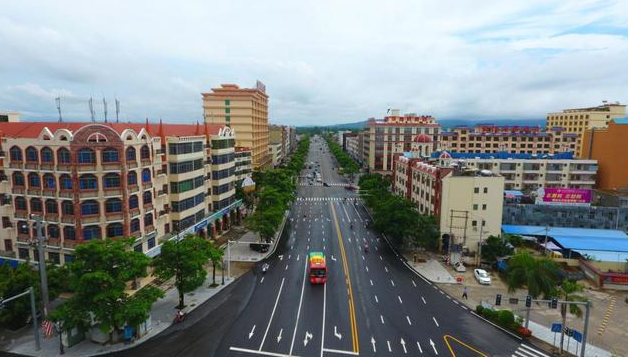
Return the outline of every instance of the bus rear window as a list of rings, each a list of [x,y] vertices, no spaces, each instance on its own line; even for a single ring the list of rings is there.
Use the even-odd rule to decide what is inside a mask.
[[[326,273],[326,270],[324,269],[312,269],[310,273],[310,276],[321,277],[325,277]]]

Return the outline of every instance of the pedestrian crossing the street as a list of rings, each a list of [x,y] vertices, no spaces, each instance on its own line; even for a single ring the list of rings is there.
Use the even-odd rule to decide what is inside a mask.
[[[342,201],[344,200],[354,202],[361,201],[361,199],[357,197],[346,197],[348,198],[340,197],[299,197],[295,200],[300,201],[306,202],[327,201]]]
[[[323,186],[323,183],[318,183],[318,182],[310,184],[307,182],[301,182],[300,181],[299,186]],[[344,186],[342,187],[349,185],[346,183],[326,183],[330,186]]]
[[[539,350],[527,345],[523,343],[521,343],[519,347],[517,349],[512,356],[513,357],[549,357],[548,355]]]

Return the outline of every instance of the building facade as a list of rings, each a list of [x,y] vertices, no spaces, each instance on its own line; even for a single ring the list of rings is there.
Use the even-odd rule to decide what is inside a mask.
[[[152,255],[159,251],[160,241],[177,233],[192,232],[202,236],[213,236],[228,228],[232,219],[239,220],[234,185],[234,140],[231,128],[220,126],[102,123],[0,123],[0,194],[2,198],[0,213],[2,219],[0,256],[9,259],[38,260],[30,241],[36,236],[35,217],[41,217],[47,246],[45,255],[48,260],[61,264],[71,260],[75,246],[92,239],[134,237],[134,250]]]
[[[542,131],[539,127],[519,126],[497,126],[489,124],[478,124],[472,128],[467,126],[458,126],[448,131],[443,131],[439,143],[440,150],[464,153],[485,153],[502,152],[536,154],[551,154],[561,152],[575,152],[580,134],[565,132],[565,128],[559,127],[552,127]]]
[[[19,112],[0,111],[0,123],[3,122],[20,122],[20,116]]]
[[[607,128],[595,128],[589,129],[585,132],[582,153],[582,158],[592,159],[597,161],[599,167],[597,177],[597,188],[602,189],[619,189],[628,188],[628,166],[622,164],[628,161],[628,119],[618,119],[616,120],[611,120]]]
[[[209,124],[227,126],[233,128],[236,134],[236,146],[252,148],[253,170],[262,170],[270,166],[272,160],[268,154],[269,135],[268,128],[268,96],[265,92],[265,87],[259,81],[256,88],[241,88],[234,84],[222,84],[220,88],[213,88],[211,93],[202,93],[205,122]]]
[[[235,147],[235,172],[236,182],[240,182],[247,177],[251,177],[252,173],[252,154],[250,148],[240,147]]]
[[[565,128],[565,132],[572,133],[577,133],[581,138],[577,139],[576,156],[580,157],[582,152],[582,140],[586,130],[594,128],[603,128],[607,127],[610,121],[617,118],[624,118],[626,115],[626,106],[618,103],[611,104],[605,103],[601,106],[586,108],[566,109],[561,112],[548,113],[546,120],[546,128],[561,127]]]
[[[360,162],[361,157],[360,159],[359,140],[357,133],[355,136],[349,136],[345,138],[345,142],[346,152],[354,159],[359,162]]]
[[[282,145],[281,142],[277,142],[279,143],[270,143],[268,147],[268,151],[271,158],[271,162],[273,167],[276,167],[280,165],[283,161],[282,149]]]
[[[441,127],[432,116],[419,116],[413,113],[406,114],[401,116],[398,109],[393,109],[391,115],[386,117],[382,120],[377,120],[372,118],[367,121],[368,127],[364,134],[364,140],[363,153],[365,161],[368,165],[369,171],[376,173],[387,174],[392,174],[395,154],[399,154],[411,150],[412,144],[415,140],[417,136],[421,136],[429,145],[430,151],[437,149],[437,144],[440,134]]]
[[[572,153],[563,153],[552,155],[536,156],[532,154],[494,153],[477,153],[435,152],[432,156],[440,165],[449,166],[453,163],[462,161],[466,167],[484,170],[488,170],[503,177],[505,181],[505,190],[519,190],[525,193],[530,193],[540,188],[559,188],[590,189],[594,188],[598,168],[596,160],[580,159],[574,159]]]

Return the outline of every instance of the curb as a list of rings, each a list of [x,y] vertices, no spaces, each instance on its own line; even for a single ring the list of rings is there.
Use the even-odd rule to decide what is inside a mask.
[[[477,314],[474,310],[470,309],[470,313],[476,317],[488,323],[504,332],[521,341],[523,341],[523,338],[515,334],[496,324],[492,322]]]

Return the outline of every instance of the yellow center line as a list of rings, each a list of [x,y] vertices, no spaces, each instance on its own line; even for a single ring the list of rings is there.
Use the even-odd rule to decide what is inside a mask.
[[[353,299],[349,270],[347,261],[342,237],[339,225],[333,203],[330,202],[330,205],[336,229],[341,253],[341,257],[343,265],[343,269],[345,273],[347,286],[348,296],[348,304],[350,319],[352,337],[353,351],[354,353],[359,354],[359,344],[355,311],[355,307]]]

